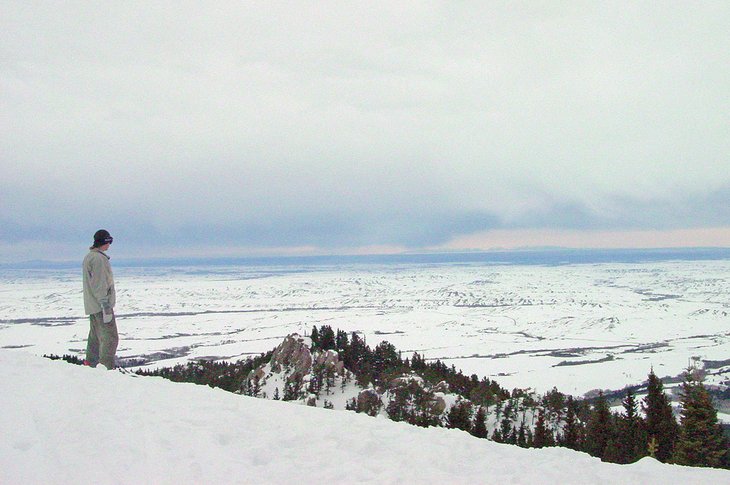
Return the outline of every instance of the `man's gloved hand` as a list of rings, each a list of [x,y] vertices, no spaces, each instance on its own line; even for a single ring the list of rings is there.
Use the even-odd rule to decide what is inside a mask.
[[[112,322],[113,316],[113,309],[107,302],[102,303],[103,322],[108,324]]]

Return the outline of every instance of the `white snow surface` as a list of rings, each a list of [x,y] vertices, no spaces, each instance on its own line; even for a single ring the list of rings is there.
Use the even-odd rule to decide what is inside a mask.
[[[607,464],[587,455],[562,448],[526,449],[475,438],[464,432],[439,428],[425,429],[345,411],[334,411],[252,398],[192,384],[176,384],[160,378],[139,377],[52,361],[22,351],[0,349],[0,483],[115,484],[301,483],[549,483],[575,484],[678,483],[707,484],[730,483],[730,471],[665,465],[647,457],[632,465]]]
[[[199,358],[235,360],[274,349],[288,333],[307,334],[314,325],[359,332],[371,347],[386,339],[408,356],[415,350],[429,359],[439,359],[467,373],[492,378],[505,388],[521,387],[545,392],[556,386],[560,391],[578,396],[595,389],[616,389],[643,382],[652,367],[659,377],[679,375],[691,362],[706,365],[708,385],[726,385],[730,380],[730,260],[584,264],[552,266],[480,264],[363,264],[299,267],[246,267],[114,268],[118,293],[117,313],[121,339],[118,354],[121,359],[142,358],[152,367],[168,366]],[[89,322],[83,315],[80,269],[64,270],[0,270],[0,349],[26,347],[30,352],[83,355]]]

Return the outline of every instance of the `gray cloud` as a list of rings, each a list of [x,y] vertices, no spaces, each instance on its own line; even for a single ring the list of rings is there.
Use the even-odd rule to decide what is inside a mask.
[[[662,230],[691,229],[707,227],[730,227],[730,185],[709,192],[681,193],[665,197],[641,198],[614,194],[595,199],[588,204],[573,200],[561,199],[542,194],[543,204],[525,213],[519,218],[508,221],[502,221],[502,228],[545,228],[603,230]]]
[[[207,243],[212,233],[220,243],[264,247],[312,245],[324,248],[378,244],[425,248],[459,235],[494,228],[527,227],[584,229],[728,226],[730,75],[730,7],[724,2],[654,4],[637,2],[610,5],[402,3],[355,6],[335,2],[307,6],[218,3],[213,5],[126,2],[95,9],[85,3],[57,5],[7,2],[0,23],[0,241],[15,244],[34,239],[75,242],[99,225],[113,228],[140,243],[172,236],[180,246]]]

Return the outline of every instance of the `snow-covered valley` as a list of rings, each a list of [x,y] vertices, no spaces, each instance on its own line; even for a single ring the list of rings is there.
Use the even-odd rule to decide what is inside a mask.
[[[707,384],[727,384],[730,372],[730,260],[548,265],[443,264],[357,264],[330,266],[115,268],[118,297],[117,312],[121,338],[118,356],[122,362],[137,359],[151,368],[202,358],[235,360],[273,349],[289,333],[307,334],[314,325],[359,332],[372,347],[384,339],[394,344],[406,356],[415,351],[429,359],[439,359],[468,373],[492,378],[505,387],[532,388],[541,393],[555,387],[566,393],[581,395],[594,389],[615,389],[642,382],[652,367],[659,376],[676,376],[692,362],[702,363],[708,373]],[[37,354],[83,354],[88,325],[83,313],[79,270],[27,270],[7,269],[0,271],[0,349],[22,349]]]

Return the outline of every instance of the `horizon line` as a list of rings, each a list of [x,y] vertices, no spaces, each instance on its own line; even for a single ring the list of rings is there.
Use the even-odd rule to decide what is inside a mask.
[[[524,246],[515,248],[463,249],[406,250],[395,252],[350,253],[344,252],[325,252],[314,254],[258,254],[214,255],[136,256],[121,255],[113,258],[124,267],[132,264],[190,262],[201,263],[278,260],[314,260],[322,258],[350,258],[357,259],[419,256],[478,255],[521,253],[597,252],[610,253],[652,253],[661,252],[676,253],[684,251],[728,251],[730,256],[730,246],[694,246],[678,247],[674,246],[658,247],[582,247],[560,246]],[[31,259],[22,261],[8,262],[0,262],[0,269],[23,269],[27,267],[57,266],[75,265],[79,262],[75,259]]]

